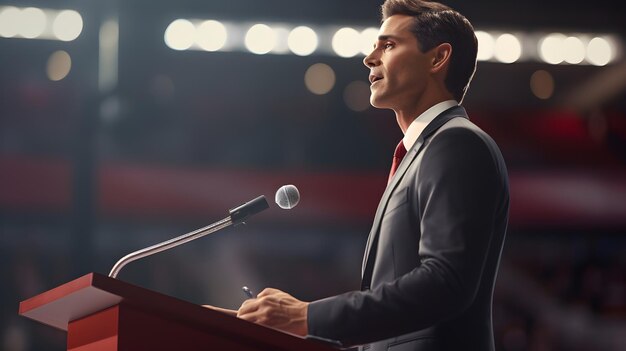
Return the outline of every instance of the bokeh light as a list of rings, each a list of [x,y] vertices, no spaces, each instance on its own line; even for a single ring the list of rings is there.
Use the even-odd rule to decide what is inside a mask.
[[[18,29],[20,26],[21,10],[15,7],[6,7],[0,11],[0,36],[8,38],[15,37],[18,33]]]
[[[599,66],[603,66],[607,64],[611,61],[613,54],[613,50],[609,41],[601,37],[594,37],[589,43],[587,47],[587,51],[586,56],[588,61],[593,65]]]
[[[336,54],[341,57],[347,58],[356,56],[361,50],[361,36],[359,32],[352,28],[345,27],[338,30],[334,35],[332,39],[332,47]]]
[[[582,40],[577,37],[570,36],[563,41],[563,46],[565,62],[572,64],[579,64],[584,60],[585,56],[585,48]]]
[[[482,31],[476,31],[475,33],[478,43],[478,48],[477,59],[481,61],[486,61],[492,59],[494,55],[495,43],[492,35],[486,32]]]
[[[360,51],[363,55],[368,55],[372,52],[374,45],[377,40],[379,29],[371,27],[362,31],[360,35],[361,46]]]
[[[304,81],[306,86],[308,90],[317,95],[322,95],[326,94],[331,91],[334,86],[335,82],[335,74],[332,68],[326,64],[320,63],[316,63],[308,68],[305,73]]]
[[[543,38],[539,42],[539,46],[538,50],[540,58],[545,62],[551,64],[559,64],[565,60],[564,42],[566,38],[566,36],[560,33],[552,33]]]
[[[278,24],[274,25],[270,25],[274,33],[275,41],[274,47],[272,48],[271,53],[284,55],[292,53],[288,45],[288,37],[290,33],[290,29],[283,24]]]
[[[59,81],[65,78],[70,72],[72,63],[70,55],[66,51],[60,50],[53,53],[48,59],[46,72],[49,79],[53,81]]]
[[[195,43],[201,48],[207,51],[216,51],[221,49],[225,44],[227,40],[227,31],[225,26],[221,22],[213,20],[208,20],[203,22],[196,28],[195,35]]]
[[[81,34],[83,27],[83,21],[81,15],[77,12],[73,10],[65,10],[60,12],[56,17],[53,23],[53,32],[57,39],[64,41],[70,41],[74,40]]]
[[[317,49],[318,43],[318,39],[317,35],[314,30],[308,27],[304,26],[299,26],[290,31],[287,41],[289,49],[295,54],[301,56],[306,56],[311,54]]]
[[[196,30],[194,25],[190,21],[183,19],[177,19],[170,24],[167,28],[165,32],[164,39],[167,46],[175,50],[186,50],[192,46],[195,38],[195,34]]]
[[[495,43],[495,58],[499,61],[503,63],[512,63],[517,61],[521,56],[522,50],[520,40],[515,36],[506,32],[498,37]]]
[[[530,88],[532,92],[537,98],[545,100],[550,98],[553,94],[554,90],[554,80],[552,75],[548,72],[544,70],[538,70],[531,75],[530,82]]]
[[[245,45],[247,49],[251,52],[255,54],[265,54],[269,52],[275,47],[276,43],[276,35],[272,28],[264,24],[254,24],[247,32],[245,38]]]
[[[21,10],[20,26],[18,31],[20,35],[26,38],[30,39],[39,37],[44,31],[46,26],[46,16],[44,12],[40,9],[32,7]]]

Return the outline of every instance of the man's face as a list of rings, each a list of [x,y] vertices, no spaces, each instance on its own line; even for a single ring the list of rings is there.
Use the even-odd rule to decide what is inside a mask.
[[[370,70],[371,95],[370,100],[372,106],[379,108],[388,108],[396,111],[406,109],[418,104],[426,89],[431,59],[427,53],[422,53],[419,49],[417,40],[410,30],[413,21],[413,17],[402,15],[393,15],[385,20],[380,28],[378,39],[374,45],[373,51],[364,59],[364,63]]]

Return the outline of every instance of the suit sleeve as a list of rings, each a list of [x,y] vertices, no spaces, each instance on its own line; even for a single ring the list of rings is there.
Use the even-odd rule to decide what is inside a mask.
[[[460,314],[473,302],[478,289],[493,231],[494,217],[502,198],[504,183],[497,158],[499,154],[488,137],[466,128],[452,128],[435,135],[425,150],[418,175],[413,174],[415,187],[412,202],[416,204],[419,212],[421,236],[419,250],[420,263],[415,269],[393,281],[387,282],[367,291],[356,291],[312,302],[308,310],[309,334],[339,341],[346,345],[362,344],[388,338],[429,327]]]

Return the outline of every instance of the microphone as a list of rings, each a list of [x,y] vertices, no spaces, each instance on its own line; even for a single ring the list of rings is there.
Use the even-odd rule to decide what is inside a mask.
[[[278,189],[275,195],[275,201],[278,206],[283,209],[292,209],[298,204],[300,199],[300,195],[298,189],[293,185],[285,185]]]
[[[245,220],[254,215],[268,208],[269,208],[268,202],[266,201],[265,196],[260,196],[256,198],[247,202],[240,206],[233,209],[229,210],[230,216],[234,226],[241,223],[245,224]]]
[[[121,258],[113,267],[108,277],[114,278],[118,275],[122,268],[127,264],[131,262],[178,246],[218,231],[230,226],[242,223],[252,216],[270,207],[264,196],[260,196],[233,209],[229,210],[229,216],[221,220],[210,225],[180,236],[151,246],[131,253]]]

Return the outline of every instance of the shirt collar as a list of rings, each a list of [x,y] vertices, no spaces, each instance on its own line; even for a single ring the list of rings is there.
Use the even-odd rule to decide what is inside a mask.
[[[446,110],[459,104],[456,100],[447,100],[432,106],[416,118],[409,126],[406,131],[403,139],[403,143],[406,149],[410,150],[422,132],[434,118]]]

